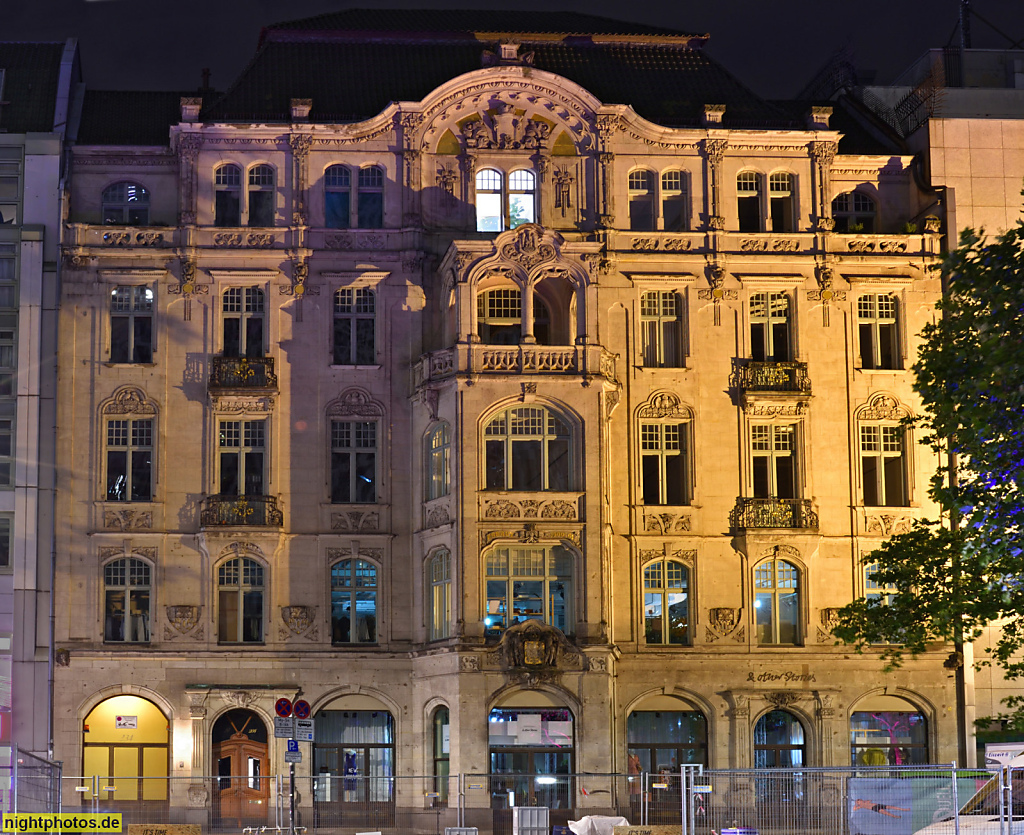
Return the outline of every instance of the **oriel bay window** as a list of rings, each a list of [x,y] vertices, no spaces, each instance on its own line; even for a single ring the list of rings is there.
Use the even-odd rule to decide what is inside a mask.
[[[331,568],[331,598],[332,644],[337,645],[368,643],[376,643],[378,639],[377,624],[377,590],[378,586],[377,569],[373,563],[360,559],[347,559],[335,563]]]
[[[563,546],[529,548],[515,547],[496,548],[486,553],[486,612],[484,618],[486,635],[496,636],[508,627],[530,619],[542,620],[568,634],[574,631],[573,598],[573,554]]]
[[[220,495],[225,496],[266,496],[266,475],[265,466],[266,444],[266,420],[245,420],[241,421],[221,421],[219,425],[219,441]]]
[[[753,493],[755,498],[797,498],[796,445],[796,426],[791,424],[785,425],[751,425]]]
[[[864,505],[869,507],[876,506],[905,506],[909,503],[904,455],[905,439],[905,430],[898,425],[868,424],[860,426],[860,438]]]
[[[263,641],[264,601],[264,569],[260,563],[250,558],[233,558],[224,562],[218,569],[218,639],[220,643],[259,643]]]
[[[677,560],[659,560],[643,566],[644,596],[644,620],[645,638],[647,645],[685,645],[689,643],[689,568]]]
[[[125,558],[112,561],[104,566],[104,642],[148,643],[150,639],[150,610],[151,570],[148,564],[136,558]]]
[[[110,326],[111,332],[110,363],[152,363],[152,335],[154,294],[151,287],[143,285],[136,286],[118,286],[111,289],[110,304]]]
[[[377,465],[377,423],[372,421],[345,421],[333,420],[331,424],[331,503],[373,503],[377,501],[376,471]]]
[[[572,439],[569,427],[559,416],[545,408],[536,406],[523,406],[506,409],[490,420],[484,429],[486,490],[540,491],[544,490],[565,491],[570,490],[570,448]]]
[[[241,357],[256,358],[264,356],[264,293],[257,287],[236,287],[227,289],[223,295],[223,355],[227,357]]]
[[[106,425],[106,501],[150,501],[152,497],[153,453],[153,419],[108,419]]]

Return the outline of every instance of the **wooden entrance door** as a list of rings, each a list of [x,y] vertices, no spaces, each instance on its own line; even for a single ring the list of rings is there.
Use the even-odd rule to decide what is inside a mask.
[[[240,827],[248,825],[265,825],[268,819],[270,783],[268,775],[268,752],[266,743],[255,742],[240,729],[229,738],[214,745],[213,756],[217,771],[216,792],[216,813],[221,825],[233,823]]]

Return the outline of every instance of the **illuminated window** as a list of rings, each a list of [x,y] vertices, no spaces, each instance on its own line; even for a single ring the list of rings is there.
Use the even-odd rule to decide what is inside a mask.
[[[451,585],[451,556],[449,550],[443,549],[434,553],[427,562],[428,594],[429,609],[428,622],[428,640],[434,641],[450,637],[452,608]]]
[[[360,559],[346,559],[331,566],[331,598],[332,644],[337,645],[377,643],[378,638],[377,590],[378,586],[377,568],[370,562]]]
[[[497,635],[510,626],[532,619],[537,619],[554,626],[569,635],[574,630],[573,609],[573,555],[563,546],[529,548],[507,547],[494,549],[486,554],[486,609],[484,620],[486,635]]]
[[[264,631],[264,570],[261,564],[251,558],[233,558],[223,563],[218,569],[218,639],[220,643],[262,643]]]
[[[450,462],[451,434],[450,425],[446,422],[441,422],[428,435],[426,441],[426,456],[425,465],[426,487],[426,497],[428,501],[448,494],[450,485]]]
[[[149,224],[149,211],[150,195],[143,186],[130,182],[119,182],[108,187],[103,191],[101,200],[103,223],[110,225],[134,225],[145,226]]]
[[[153,343],[153,322],[154,294],[151,286],[139,286],[116,286],[110,290],[110,326],[111,332],[110,363],[152,363]]]
[[[566,491],[570,489],[570,458],[571,434],[568,426],[560,417],[544,408],[535,406],[511,407],[491,419],[484,429],[486,490],[546,491]]]
[[[759,645],[797,645],[800,641],[800,630],[799,571],[795,566],[785,560],[768,560],[759,564],[754,571],[754,601],[757,641]]]
[[[150,639],[150,616],[151,570],[148,564],[136,558],[124,558],[107,563],[104,567],[105,616],[104,623],[104,642],[148,643]]]
[[[675,560],[661,560],[645,565],[643,569],[645,638],[647,645],[685,645],[690,642],[689,623],[689,569],[683,564]]]
[[[536,222],[536,174],[530,170],[518,169],[506,176],[504,172],[491,168],[483,168],[475,176],[477,231],[498,232],[515,228],[522,224]]]

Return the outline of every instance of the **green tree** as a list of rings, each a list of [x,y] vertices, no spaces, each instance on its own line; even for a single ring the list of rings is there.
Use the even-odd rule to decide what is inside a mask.
[[[1010,679],[1024,675],[1024,509],[1021,487],[1024,482],[1024,226],[1024,221],[991,241],[969,228],[962,233],[959,246],[941,264],[943,288],[939,319],[922,329],[922,346],[913,370],[926,415],[913,421],[924,433],[923,441],[937,452],[942,465],[932,478],[930,494],[941,510],[941,520],[918,523],[910,533],[894,536],[864,560],[878,566],[872,579],[893,591],[889,596],[858,600],[841,609],[837,637],[863,650],[874,644],[890,668],[940,641],[958,644],[976,639],[985,625],[998,622],[1000,630],[990,658]],[[1024,698],[1008,700],[1024,726]]]

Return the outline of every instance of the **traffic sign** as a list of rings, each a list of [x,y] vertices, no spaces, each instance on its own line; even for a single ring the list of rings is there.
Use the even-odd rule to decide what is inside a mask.
[[[302,762],[302,755],[301,751],[287,751],[285,754],[285,763],[296,764]]]
[[[294,739],[288,739],[287,742],[287,751],[292,752],[299,751],[298,741]]]
[[[301,719],[297,718],[294,720],[295,730],[294,738],[298,740],[310,742],[314,740],[314,719]]]
[[[307,701],[299,699],[294,703],[293,708],[294,716],[298,719],[308,719],[311,711],[311,706]]]
[[[294,721],[292,717],[284,717],[276,716],[274,719],[274,734],[275,738],[279,738],[290,739],[294,738]]]
[[[275,709],[278,716],[284,718],[291,717],[293,709],[292,702],[286,698],[279,698],[275,704]]]

